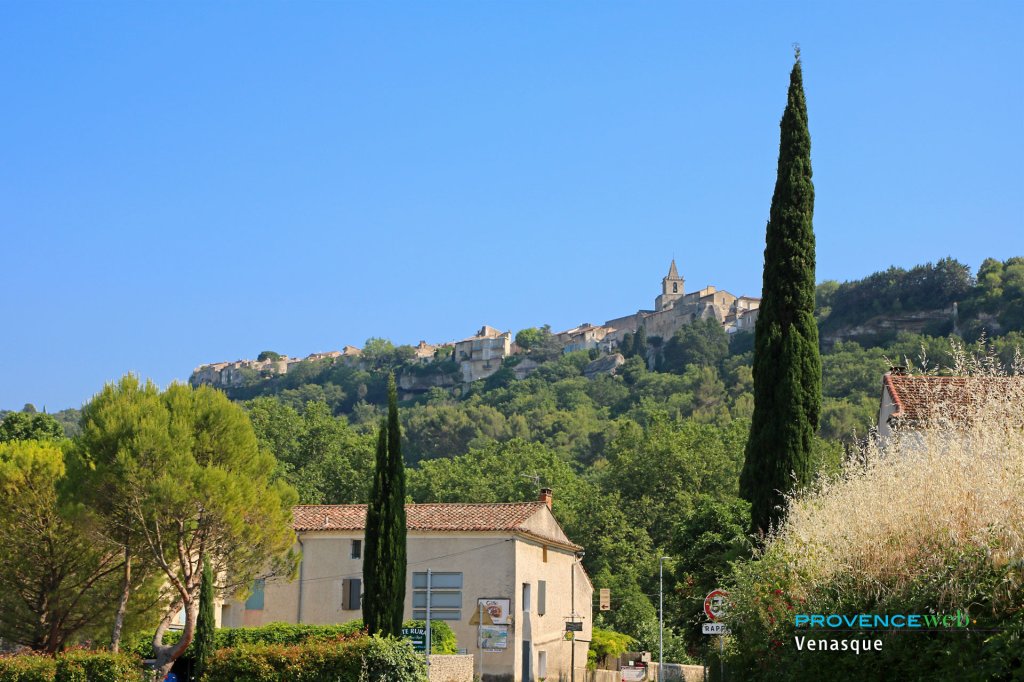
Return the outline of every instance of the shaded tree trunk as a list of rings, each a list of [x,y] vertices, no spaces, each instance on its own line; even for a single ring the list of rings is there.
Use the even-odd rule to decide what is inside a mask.
[[[119,651],[120,642],[123,626],[131,591],[131,557],[130,548],[127,541],[124,548],[124,575],[122,585],[122,590],[113,625],[111,640],[111,650],[115,653]]]

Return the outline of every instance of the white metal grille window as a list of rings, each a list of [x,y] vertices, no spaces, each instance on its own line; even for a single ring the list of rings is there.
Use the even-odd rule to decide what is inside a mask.
[[[431,572],[430,602],[431,618],[439,620],[461,620],[463,573],[445,573]],[[427,572],[414,572],[413,577],[413,619],[426,619],[427,593]]]

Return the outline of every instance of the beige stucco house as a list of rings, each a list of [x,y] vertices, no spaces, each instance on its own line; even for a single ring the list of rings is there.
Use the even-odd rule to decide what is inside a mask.
[[[576,666],[585,667],[592,623],[592,586],[579,561],[583,549],[567,538],[551,512],[551,492],[545,489],[536,502],[489,504],[407,504],[407,575],[405,619],[426,617],[428,568],[431,576],[431,618],[445,620],[455,632],[459,648],[474,656],[475,674],[490,682],[568,678],[574,649]],[[222,620],[225,626],[258,626],[273,622],[332,624],[361,618],[363,545],[366,505],[307,505],[294,508],[294,523],[302,558],[298,580],[271,578],[259,582],[247,602],[233,601],[224,606]],[[567,620],[582,624],[573,641],[565,639]]]

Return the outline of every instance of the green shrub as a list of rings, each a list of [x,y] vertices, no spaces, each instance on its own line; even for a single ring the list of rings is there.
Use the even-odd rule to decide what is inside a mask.
[[[362,620],[353,620],[342,624],[329,625],[292,624],[280,622],[257,627],[222,628],[215,630],[215,649],[236,647],[245,644],[270,644],[293,645],[316,641],[331,641],[351,636],[364,630]],[[457,641],[454,633],[446,622],[434,620],[432,624],[432,654],[457,654]],[[152,632],[139,634],[123,644],[123,649],[143,658],[152,658],[154,654],[152,648]],[[179,641],[181,632],[171,631],[164,636],[164,643],[169,644]],[[403,623],[403,627],[425,627],[424,620],[410,620]]]
[[[598,663],[610,657],[615,659],[638,646],[638,641],[631,636],[608,629],[593,627],[587,663],[588,669],[595,669]]]
[[[219,650],[209,662],[204,682],[276,682],[280,680],[299,682],[426,682],[425,665],[407,641],[361,636],[358,638],[328,642],[316,641],[290,646],[275,644],[243,644],[236,647]]]
[[[0,657],[0,682],[138,682],[143,679],[141,661],[129,654],[116,654],[105,651],[70,650],[55,657],[31,654]]]
[[[54,682],[56,668],[56,661],[52,657],[35,654],[25,654],[0,657],[0,682]]]

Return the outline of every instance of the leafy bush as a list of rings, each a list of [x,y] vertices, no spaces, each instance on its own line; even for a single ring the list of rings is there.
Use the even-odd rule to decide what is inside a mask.
[[[602,628],[594,627],[592,631],[592,636],[588,654],[587,669],[595,669],[599,662],[605,662],[607,658],[615,659],[639,645],[638,641],[629,635]]]
[[[363,621],[358,619],[335,625],[290,624],[282,622],[274,623],[259,627],[222,628],[215,630],[215,649],[231,648],[246,645],[268,644],[295,645],[311,642],[328,642],[350,637],[364,630]],[[432,654],[457,654],[457,641],[454,633],[448,623],[434,620],[431,628]],[[123,648],[143,658],[153,658],[152,632],[140,634],[123,644]],[[181,634],[178,630],[165,633],[164,642],[170,644],[179,641]],[[403,623],[403,627],[425,627],[424,620],[410,620]]]
[[[72,650],[54,657],[32,654],[0,657],[0,682],[139,682],[144,679],[140,660],[128,654],[102,651]]]
[[[296,682],[426,682],[425,666],[409,642],[382,638],[375,636],[329,642],[316,641],[294,646],[275,644],[242,645],[218,651],[209,662],[204,682],[274,682],[285,679]]]
[[[56,661],[52,657],[36,654],[22,654],[0,657],[0,682],[53,682],[56,670]]]

